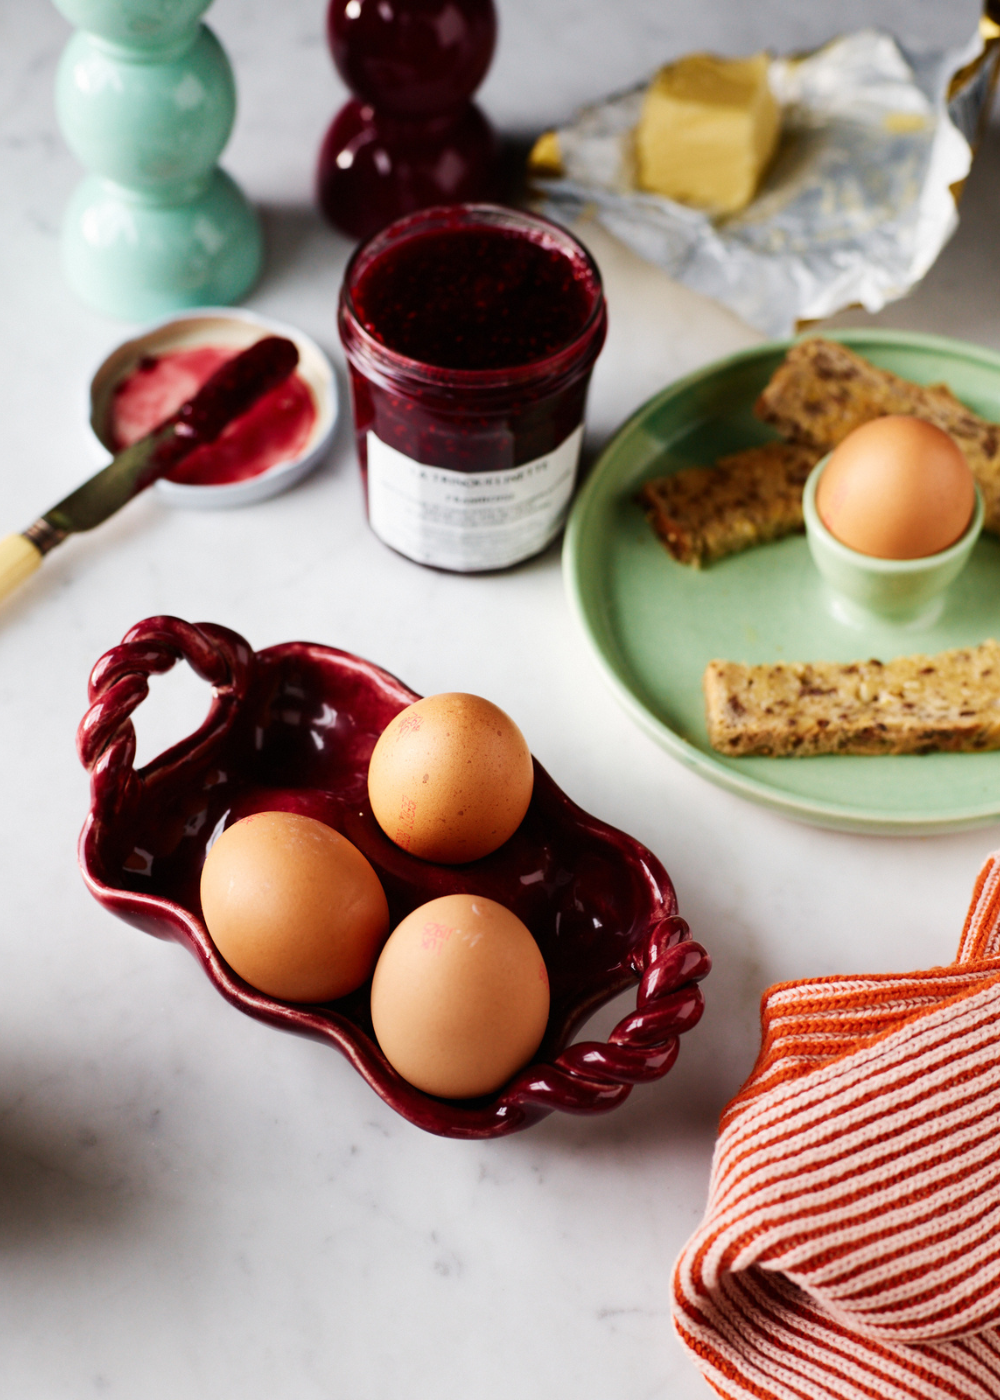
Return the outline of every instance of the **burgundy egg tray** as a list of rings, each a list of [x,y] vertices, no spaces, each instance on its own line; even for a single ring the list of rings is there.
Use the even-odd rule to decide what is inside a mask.
[[[374,744],[389,720],[419,696],[378,666],[333,648],[296,641],[254,653],[243,638],[222,626],[161,616],[142,621],[96,664],[90,679],[89,707],[78,732],[79,756],[91,775],[91,807],[80,838],[79,859],[89,889],[103,906],[145,932],[186,945],[217,989],[235,1007],[278,1028],[314,1037],[338,1048],[382,1099],[416,1126],[441,1135],[479,1140],[523,1129],[556,1109],[586,1115],[620,1106],[636,1084],[661,1078],[676,1059],[679,1036],[699,1021],[704,1004],[698,983],[711,963],[678,914],[674,888],[662,865],[637,841],[586,814],[566,797],[536,761],[532,803],[517,833],[492,855],[462,866],[442,866],[414,858],[391,843],[375,822],[367,795],[367,769]],[[211,838],[226,825],[260,810],[288,810],[318,818],[346,835],[371,861],[386,891],[393,926],[418,905],[442,895],[467,891],[496,899],[522,918],[541,947],[551,981],[551,1016],[536,1059],[493,1096],[472,1101],[437,1100],[408,1084],[391,1068],[375,1041],[369,1009],[370,984],[329,1005],[297,1005],[267,997],[241,980],[219,956],[202,921],[199,876]],[[182,657],[213,689],[215,698],[200,729],[140,770],[134,769],[135,735],[130,716],[148,693],[148,676],[168,671]],[[570,1040],[592,1011],[638,981],[636,1010],[617,1024],[606,1043]]]

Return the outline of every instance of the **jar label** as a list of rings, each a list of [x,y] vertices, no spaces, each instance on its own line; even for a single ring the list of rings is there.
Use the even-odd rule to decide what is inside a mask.
[[[506,567],[539,552],[555,537],[565,520],[574,484],[583,430],[582,424],[550,453],[511,469],[485,473],[468,473],[421,464],[383,442],[372,430],[367,433],[369,522],[381,540],[414,561],[459,572],[471,572]]]

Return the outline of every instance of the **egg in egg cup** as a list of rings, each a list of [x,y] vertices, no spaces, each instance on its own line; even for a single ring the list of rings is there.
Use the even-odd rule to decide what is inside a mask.
[[[856,626],[887,623],[915,627],[929,626],[941,615],[945,591],[965,568],[984,523],[984,502],[977,484],[974,509],[968,527],[955,543],[938,553],[910,559],[887,559],[860,552],[840,542],[823,523],[816,506],[816,493],[820,478],[832,453],[818,461],[807,480],[803,495],[803,508],[808,545],[815,564],[829,590],[831,609],[838,619]]]

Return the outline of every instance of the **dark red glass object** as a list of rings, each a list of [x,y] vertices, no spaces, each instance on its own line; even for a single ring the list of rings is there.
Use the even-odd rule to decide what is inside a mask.
[[[390,719],[418,696],[386,672],[345,652],[306,643],[289,643],[254,654],[244,639],[223,627],[158,616],[140,623],[95,665],[90,684],[91,705],[78,731],[79,755],[91,774],[92,805],[80,838],[79,861],[88,886],[103,906],[149,934],[180,942],[195,954],[218,991],[238,1009],[281,1029],[311,1036],[338,1048],[384,1101],[417,1126],[445,1137],[491,1138],[523,1129],[555,1109],[585,1114],[606,1111],[625,1101],[633,1085],[662,1077],[676,1058],[679,1035],[697,1023],[704,1007],[697,982],[708,973],[710,961],[678,915],[674,889],[663,867],[642,845],[576,808],[537,764],[533,799],[520,829],[498,852],[465,866],[440,866],[411,857],[384,837],[367,799],[367,767],[376,739]],[[259,810],[291,810],[325,821],[353,841],[372,862],[386,891],[393,925],[422,902],[452,892],[480,893],[508,906],[528,925],[546,958],[552,993],[550,1021],[536,1060],[489,1098],[464,1103],[435,1099],[408,1085],[388,1064],[374,1039],[369,1010],[370,984],[338,1002],[313,1007],[283,1003],[258,992],[237,978],[218,955],[201,919],[199,881],[209,839],[219,827]],[[134,771],[135,737],[130,715],[147,694],[149,676],[167,671],[182,657],[215,689],[210,713],[199,730],[141,770]],[[614,1028],[607,1042],[568,1043],[591,1011],[638,981],[637,1008]]]
[[[539,217],[491,205],[432,208],[398,221],[359,248],[345,272],[338,323],[349,363],[358,455],[368,493],[369,434],[414,463],[478,475],[507,472],[552,454],[581,427],[591,370],[605,339],[607,319],[600,274],[587,249],[562,228]],[[557,517],[530,553],[545,547],[562,523]],[[529,556],[513,553],[484,567],[503,567]],[[455,567],[445,557],[409,555],[440,567]],[[400,547],[372,518],[373,527],[394,547]]]
[[[365,102],[394,115],[411,118],[442,115],[463,105],[483,81],[494,53],[497,29],[493,0],[332,0],[327,13],[327,38],[338,71],[352,91]]]
[[[356,99],[343,106],[328,131],[321,148],[317,181],[317,198],[326,220],[354,238],[365,238],[403,214],[433,205],[490,199],[496,196],[496,145],[491,128],[475,104],[469,103],[456,114],[415,124],[384,115]]]
[[[321,148],[317,172],[317,199],[326,220],[355,238],[364,238],[403,214],[435,204],[492,199],[498,195],[497,146],[488,121],[469,99],[487,72],[496,42],[496,19],[493,0],[331,0],[327,21],[328,39],[336,66],[356,97],[342,108],[329,128]]]

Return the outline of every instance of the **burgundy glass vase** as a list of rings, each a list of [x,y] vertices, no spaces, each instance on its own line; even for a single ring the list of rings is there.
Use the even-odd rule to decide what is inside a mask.
[[[497,190],[497,149],[490,124],[470,98],[488,70],[496,41],[496,18],[493,0],[331,0],[327,20],[328,42],[338,70],[355,95],[334,118],[321,146],[317,174],[317,199],[327,221],[354,238],[366,238],[401,215],[432,205],[496,198]]]

